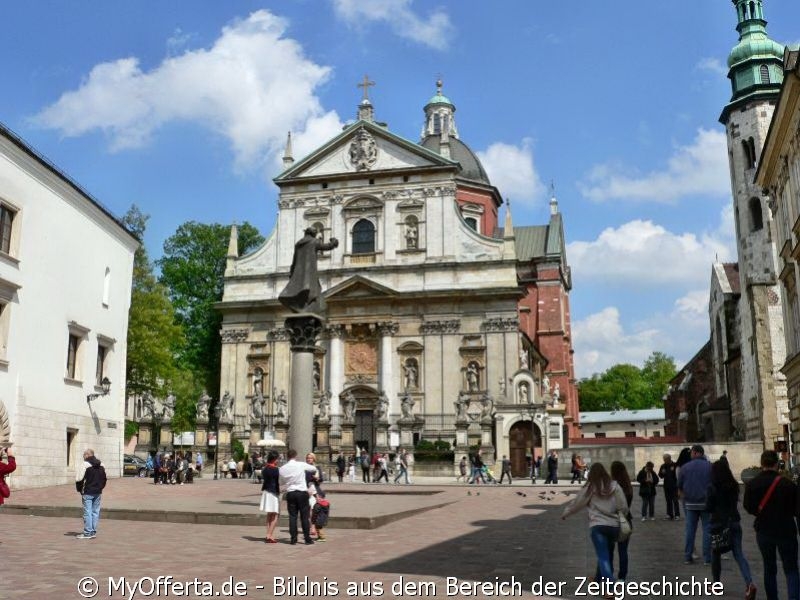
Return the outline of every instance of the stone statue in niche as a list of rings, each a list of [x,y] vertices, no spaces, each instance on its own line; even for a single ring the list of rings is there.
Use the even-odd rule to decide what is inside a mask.
[[[519,404],[529,404],[529,394],[528,385],[525,383],[521,383],[519,387]]]
[[[544,377],[542,381],[542,391],[544,395],[548,394],[550,391],[550,380],[548,376],[544,374]]]
[[[479,390],[479,373],[478,366],[476,362],[473,361],[468,364],[466,372],[467,386],[468,384],[468,391],[473,392]]]
[[[198,400],[196,406],[196,417],[203,419],[209,417],[209,410],[211,401],[210,397],[205,390]]]
[[[491,420],[493,413],[494,405],[494,401],[488,393],[484,393],[480,401],[481,407],[480,419],[482,422],[485,421]]]
[[[411,221],[407,221],[405,227],[406,249],[418,249],[418,226],[416,222]]]
[[[376,408],[376,415],[378,422],[384,423],[388,420],[389,400],[385,392],[386,391],[382,391],[378,400]]]
[[[258,395],[251,397],[251,416],[252,420],[260,421],[263,416],[263,397],[257,396]]]
[[[229,392],[226,390],[220,402],[222,409],[220,414],[220,418],[228,418],[233,415],[234,399]]]
[[[519,354],[520,368],[525,369],[529,368],[528,359],[528,352],[523,348],[521,348]]]
[[[163,419],[167,421],[171,420],[174,415],[176,402],[176,397],[171,393],[164,399],[163,404],[162,415]]]
[[[417,363],[415,359],[409,357],[403,366],[405,374],[405,389],[414,389],[418,387],[418,374]]]
[[[253,392],[254,396],[259,398],[263,396],[263,391],[262,393],[263,385],[263,370],[259,367],[254,370],[253,383]]]
[[[280,394],[275,398],[275,415],[277,421],[284,421],[287,417],[288,402],[285,390],[281,390]]]
[[[308,313],[323,314],[325,310],[325,303],[318,277],[317,262],[317,252],[338,248],[338,239],[332,238],[327,244],[318,239],[316,228],[305,228],[304,235],[295,245],[293,259],[290,271],[290,280],[279,296],[280,303],[294,313]]]
[[[553,392],[552,394],[553,400],[553,404],[554,406],[558,406],[560,397],[560,385],[557,381],[554,386]]]

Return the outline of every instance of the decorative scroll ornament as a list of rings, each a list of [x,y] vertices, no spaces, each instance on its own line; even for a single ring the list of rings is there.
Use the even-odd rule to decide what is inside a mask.
[[[285,341],[289,340],[289,333],[286,328],[281,327],[277,327],[272,329],[267,332],[267,341]]]
[[[516,318],[492,318],[484,321],[481,325],[481,329],[484,331],[516,331],[519,327],[519,320]]]
[[[435,321],[428,321],[421,324],[420,329],[422,334],[453,333],[458,332],[460,328],[460,320],[456,319],[457,320]]]
[[[247,329],[222,329],[221,332],[221,339],[222,343],[239,343],[243,342],[247,339],[249,332]]]
[[[377,160],[377,146],[374,138],[366,129],[362,127],[356,133],[350,145],[349,152],[350,163],[354,166],[357,171],[369,170],[374,165]]]

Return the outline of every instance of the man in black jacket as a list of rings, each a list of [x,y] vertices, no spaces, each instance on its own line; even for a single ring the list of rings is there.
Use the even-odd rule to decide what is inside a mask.
[[[83,533],[78,535],[77,539],[95,539],[99,517],[102,492],[106,484],[106,473],[100,461],[96,458],[92,449],[86,449],[83,454],[84,462],[79,466],[76,476],[76,489],[82,496],[84,527]]]
[[[778,454],[774,451],[763,451],[761,458],[762,472],[746,484],[742,507],[749,513],[756,516],[754,524],[757,542],[764,562],[764,588],[768,600],[777,599],[777,566],[776,553],[780,554],[787,583],[788,599],[793,600],[800,598],[800,576],[798,572],[798,545],[795,518],[797,514],[797,487],[789,480],[781,477],[778,472]]]
[[[677,464],[671,460],[671,455],[667,453],[663,455],[663,463],[659,470],[658,475],[662,482],[667,508],[667,520],[676,520],[680,519],[680,512],[678,498],[677,475]]]

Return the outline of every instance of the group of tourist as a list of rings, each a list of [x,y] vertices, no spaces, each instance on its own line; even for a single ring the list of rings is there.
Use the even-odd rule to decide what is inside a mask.
[[[407,450],[400,448],[393,458],[389,453],[376,452],[371,454],[364,449],[358,455],[354,454],[346,457],[343,453],[339,454],[335,460],[337,478],[340,483],[346,480],[352,483],[356,482],[356,468],[360,469],[362,483],[379,483],[383,481],[388,484],[390,472],[394,474],[393,482],[397,484],[402,477],[405,484],[410,484],[409,469],[409,462],[410,456]]]
[[[726,456],[712,463],[705,456],[703,446],[696,445],[684,450],[676,463],[668,453],[657,473],[653,463],[648,461],[636,476],[642,501],[642,521],[654,520],[654,503],[657,483],[662,482],[669,520],[680,520],[679,498],[684,507],[685,533],[682,551],[684,564],[693,564],[698,558],[695,554],[695,539],[699,524],[701,529],[703,563],[710,567],[713,581],[720,582],[722,554],[731,551],[743,579],[746,600],[754,600],[756,589],[742,545],[741,517],[738,508],[740,487],[732,472]],[[796,519],[800,517],[800,493],[793,482],[779,473],[780,463],[776,451],[764,451],[761,456],[761,472],[745,484],[742,507],[755,517],[756,542],[764,564],[764,589],[768,600],[777,600],[777,555],[781,558],[790,600],[800,599],[800,576],[798,572],[798,545]],[[615,461],[610,464],[610,474],[602,463],[594,463],[589,470],[586,484],[563,511],[562,520],[584,508],[588,511],[590,536],[597,558],[596,581],[624,581],[628,575],[628,539],[620,539],[622,519],[632,528],[631,504],[633,499],[633,487],[624,462]],[[614,551],[618,552],[618,572],[614,578]]]
[[[148,457],[145,467],[152,473],[154,485],[159,485],[192,483],[195,473],[202,471],[202,458],[200,453],[196,453],[196,461],[193,465],[191,452],[180,452],[175,453],[165,452],[155,453]]]

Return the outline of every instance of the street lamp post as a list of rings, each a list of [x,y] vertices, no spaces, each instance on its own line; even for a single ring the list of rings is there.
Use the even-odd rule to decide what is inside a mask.
[[[100,385],[102,392],[98,393],[94,393],[87,395],[87,403],[90,403],[100,397],[105,396],[109,394],[110,390],[111,383],[108,377],[103,377],[102,382],[101,380]]]
[[[222,412],[223,408],[219,400],[214,407],[214,412],[216,420],[216,440],[214,458],[214,480],[218,480],[218,450],[220,441],[219,437],[220,425],[220,419]]]

